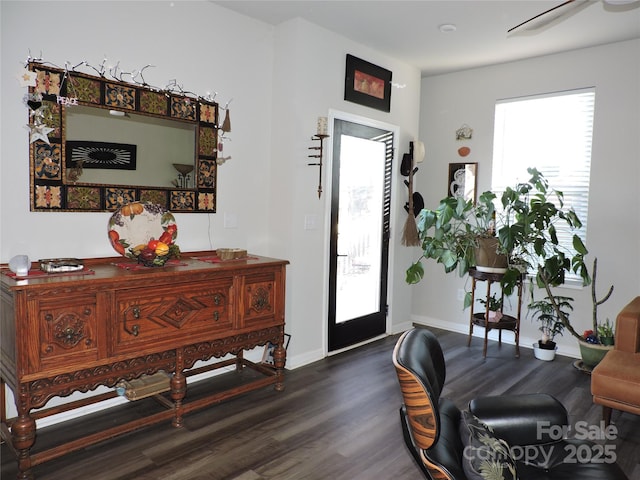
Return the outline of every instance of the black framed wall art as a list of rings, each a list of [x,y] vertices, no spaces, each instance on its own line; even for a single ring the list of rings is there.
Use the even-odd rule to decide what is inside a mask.
[[[346,58],[345,89],[344,99],[348,101],[390,113],[391,88],[392,72],[381,67],[351,55],[347,54]]]

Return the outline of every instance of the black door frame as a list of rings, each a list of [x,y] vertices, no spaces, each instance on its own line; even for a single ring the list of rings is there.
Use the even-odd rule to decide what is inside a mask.
[[[327,321],[328,325],[328,351],[335,351],[386,333],[387,315],[387,295],[388,287],[390,226],[392,170],[395,132],[389,128],[360,123],[356,121],[339,118],[335,118],[333,122],[333,152],[331,199],[330,241],[329,256],[329,300]],[[336,324],[336,287],[338,255],[337,246],[338,209],[339,199],[340,147],[340,138],[343,133],[385,143],[385,176],[384,181],[381,256],[380,300],[378,312],[363,316],[340,324]]]

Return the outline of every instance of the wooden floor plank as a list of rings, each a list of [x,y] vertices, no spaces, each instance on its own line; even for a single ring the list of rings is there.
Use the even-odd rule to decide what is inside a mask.
[[[393,336],[286,373],[285,392],[276,392],[269,387],[185,416],[183,429],[174,429],[170,423],[155,425],[65,456],[34,468],[37,480],[87,479],[92,480],[349,480],[405,480],[423,478],[403,443],[398,414],[400,394],[390,356],[397,337]],[[542,362],[533,358],[531,350],[521,348],[521,358],[515,358],[513,345],[490,342],[486,359],[482,357],[482,341],[474,338],[471,347],[466,346],[467,336],[433,328],[440,339],[447,363],[447,379],[443,393],[463,409],[474,396],[542,392],[551,393],[565,404],[573,421],[584,420],[596,426],[602,411],[591,402],[590,377],[574,368],[572,359],[559,356],[552,362]],[[38,434],[38,444],[51,444],[61,438],[67,438],[91,426],[99,428],[111,425],[120,418],[129,418],[155,406],[140,402],[44,429]],[[617,459],[631,480],[640,480],[640,417],[616,411],[612,417],[619,431],[615,442]],[[2,445],[0,477],[4,480],[16,477],[16,462],[6,445]]]

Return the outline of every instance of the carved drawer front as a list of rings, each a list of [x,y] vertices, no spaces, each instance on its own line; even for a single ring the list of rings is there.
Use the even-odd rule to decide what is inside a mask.
[[[142,344],[149,346],[163,345],[168,342],[175,344],[175,340],[187,342],[191,339],[195,341],[197,335],[231,329],[233,322],[231,299],[232,277],[211,282],[192,284],[169,285],[136,290],[129,290],[117,293],[117,326],[114,335],[115,344],[114,349],[116,353],[135,350]]]
[[[43,367],[66,365],[79,361],[84,361],[97,358],[98,354],[97,329],[96,300],[95,296],[89,295],[81,297],[67,297],[62,301],[58,299],[39,301],[39,350],[40,360]]]
[[[246,327],[260,325],[268,326],[276,322],[275,314],[278,306],[277,284],[274,271],[259,275],[253,275],[250,277],[243,277],[242,284],[242,298],[240,304],[240,321],[241,327]]]

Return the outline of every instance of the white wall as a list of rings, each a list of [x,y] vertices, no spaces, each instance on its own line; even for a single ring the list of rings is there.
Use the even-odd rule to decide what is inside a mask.
[[[456,149],[461,145],[455,140],[454,131],[465,123],[474,129],[473,139],[467,143],[472,149],[466,160],[479,163],[478,193],[490,189],[494,110],[496,100],[501,99],[592,86],[596,88],[595,120],[592,157],[587,246],[590,252],[587,262],[590,266],[594,256],[598,257],[598,298],[605,294],[611,283],[616,287],[611,299],[599,308],[599,319],[615,318],[617,312],[640,292],[640,197],[637,186],[640,179],[640,41],[636,40],[494,66],[424,78],[422,84],[420,135],[426,142],[430,174],[417,176],[419,187],[424,193],[426,207],[434,208],[445,193],[449,163],[461,161]],[[456,299],[458,288],[470,288],[470,282],[453,275],[445,275],[441,267],[431,262],[426,266],[425,279],[413,289],[412,318],[422,323],[443,326],[457,331],[468,332],[468,311],[462,311],[461,302]],[[563,293],[576,299],[571,319],[577,331],[581,332],[591,326],[591,307],[590,288],[580,289],[562,289]],[[522,345],[529,345],[540,336],[536,324],[526,317],[522,321]],[[559,340],[561,352],[577,355],[577,342],[566,332]]]
[[[24,2],[2,1],[2,60],[1,203],[0,261],[5,262],[17,253],[27,253],[32,259],[63,256],[94,257],[115,255],[106,237],[108,213],[39,213],[29,211],[29,183],[27,109],[21,100],[27,89],[19,86],[16,78],[29,54],[63,66],[65,61],[75,64],[85,60],[97,67],[105,57],[114,65],[119,61],[122,69],[131,71],[149,64],[155,66],[145,70],[145,81],[162,88],[174,79],[186,89],[204,96],[207,92],[218,92],[217,100],[223,105],[231,99],[231,141],[225,145],[224,154],[234,157],[219,169],[218,213],[214,215],[200,214],[176,214],[179,230],[178,244],[184,251],[230,246],[246,248],[256,253],[266,254],[267,208],[262,200],[268,193],[269,159],[273,49],[273,28],[203,1],[191,2]],[[237,214],[238,229],[223,229],[224,213]]]
[[[298,18],[276,28],[273,111],[273,140],[271,154],[272,169],[269,230],[270,248],[277,256],[290,259],[287,308],[288,330],[292,335],[290,354],[294,365],[320,358],[326,350],[327,284],[331,162],[331,138],[325,141],[326,161],[323,177],[323,195],[317,199],[318,168],[307,166],[311,136],[315,133],[317,116],[346,115],[361,117],[363,122],[382,122],[399,128],[400,134],[396,144],[396,155],[408,151],[409,143],[417,133],[419,109],[420,75],[417,69],[336,35]],[[390,331],[397,331],[409,325],[410,289],[404,283],[404,271],[410,259],[410,250],[398,245],[406,213],[402,207],[406,199],[406,188],[402,183],[398,161],[393,170],[392,235],[390,273]],[[391,95],[391,113],[383,112],[344,101],[345,59],[347,52],[393,71],[393,81],[407,86],[403,89],[393,88]],[[318,215],[319,229],[304,230],[304,215]]]
[[[326,352],[327,251],[328,231],[328,188],[319,201],[317,194],[317,168],[307,167],[311,134],[315,133],[317,116],[342,113],[396,127],[399,132],[396,154],[401,155],[418,133],[420,74],[417,69],[298,19],[275,28],[204,1],[148,2],[37,2],[0,1],[2,73],[1,71],[0,224],[0,262],[7,262],[14,254],[27,253],[32,259],[64,256],[87,257],[114,256],[106,235],[109,213],[39,213],[29,211],[29,181],[27,109],[21,100],[27,89],[19,86],[16,78],[29,54],[63,66],[64,62],[100,64],[104,57],[128,71],[154,65],[145,71],[145,81],[161,88],[174,79],[186,89],[201,95],[215,91],[222,106],[231,99],[231,141],[226,143],[224,153],[233,157],[218,170],[218,214],[176,214],[179,231],[178,243],[183,251],[232,246],[246,248],[252,253],[290,259],[287,275],[286,332],[293,335],[288,354],[288,367],[295,367],[323,357]],[[393,90],[390,114],[343,101],[343,91],[346,52],[393,70],[393,80],[407,87]],[[410,288],[404,284],[404,271],[411,258],[411,250],[398,246],[405,215],[406,190],[399,175],[399,162],[394,169],[389,331],[398,331],[409,324]],[[320,222],[317,230],[304,229],[304,215],[316,214]],[[224,229],[224,214],[236,215],[238,228]],[[323,183],[330,177],[330,157]]]

